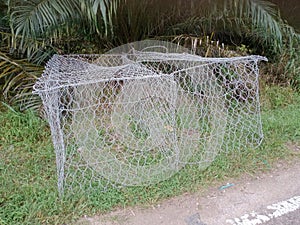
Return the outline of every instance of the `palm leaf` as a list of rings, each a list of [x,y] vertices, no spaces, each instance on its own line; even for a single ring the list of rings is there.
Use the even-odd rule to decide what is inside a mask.
[[[93,32],[95,31],[99,34],[106,36],[112,31],[112,16],[111,14],[115,12],[120,0],[34,0],[30,1],[16,0],[11,0],[9,7],[11,31],[13,35],[12,42],[13,49],[19,49],[20,52],[26,52],[29,59],[36,58],[38,52],[45,51],[44,47],[50,45],[61,42],[65,37],[70,37],[74,32],[74,28],[79,34],[83,30],[88,31],[83,33]],[[37,61],[41,61],[48,57],[44,56],[38,59]]]
[[[257,31],[258,28],[264,31],[264,35],[261,37],[266,37],[266,41],[270,43],[277,44],[277,50],[281,49],[282,43],[283,32],[281,27],[282,23],[281,19],[279,15],[278,10],[274,4],[270,2],[262,0],[241,0],[246,1],[246,5],[245,12],[246,18],[251,18],[252,31]]]
[[[6,53],[0,52],[0,91],[5,99],[14,103],[20,102],[21,100],[26,103],[31,104],[30,101],[26,101],[26,99],[34,98],[32,95],[32,87],[36,80],[42,73],[43,67],[30,63],[26,60],[19,60],[10,58]],[[26,108],[26,105],[22,105],[22,107]],[[36,104],[39,101],[35,101]]]
[[[203,0],[201,1],[194,1],[194,10],[190,10],[195,13],[185,17],[177,23],[172,25],[172,30],[177,32],[175,34],[181,34],[182,31],[187,34],[192,34],[201,36],[213,33],[218,33],[225,36],[229,34],[233,37],[239,36],[242,38],[254,38],[253,42],[261,42],[261,44],[273,49],[273,51],[280,52],[284,44],[284,37],[292,37],[296,35],[295,30],[284,28],[286,25],[281,18],[276,5],[268,1],[264,0]]]
[[[36,0],[32,1],[11,1],[10,10],[10,19],[13,35],[14,33],[13,46],[15,48],[17,48],[17,43],[16,41],[17,37],[21,36],[20,48],[22,48],[27,39],[38,39],[46,36],[46,35],[50,38],[54,38],[56,34],[49,35],[48,31],[54,27],[59,27],[69,19],[74,13],[78,12],[77,5],[75,0],[67,0],[61,1],[57,0],[43,0],[39,1]]]
[[[233,33],[238,33],[246,35],[256,35],[258,30],[264,30],[264,35],[259,37],[265,38],[265,41],[270,42],[276,41],[280,47],[282,44],[282,39],[283,35],[282,26],[282,21],[278,12],[276,5],[268,1],[262,0],[228,0],[224,1],[218,0],[213,3],[214,5],[209,12],[209,15],[204,15],[205,17],[209,16],[211,20],[218,24],[218,21],[221,21],[224,26],[224,30],[229,30]],[[211,1],[207,0],[209,2]]]

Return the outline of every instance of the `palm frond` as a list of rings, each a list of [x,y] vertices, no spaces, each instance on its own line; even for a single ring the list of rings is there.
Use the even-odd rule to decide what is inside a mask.
[[[34,0],[36,1],[11,1],[10,11],[11,11],[10,17],[11,25],[13,31],[15,36],[22,36],[23,38],[21,46],[25,39],[30,38],[39,38],[46,34],[50,27],[57,27],[61,25],[69,19],[73,14],[78,12],[77,5],[75,0],[65,0],[61,1],[57,0],[44,0],[40,1]]]
[[[268,1],[260,0],[247,0],[246,3],[248,5],[245,10],[246,16],[252,20],[252,30],[254,31],[258,28],[262,30],[264,30],[264,36],[266,37],[266,41],[270,43],[271,41],[274,44],[276,49],[279,50],[282,48],[282,44],[283,32],[281,28],[282,22],[282,21],[279,15],[278,10],[274,4]]]
[[[79,33],[94,33],[94,31],[106,37],[111,29],[112,30],[112,18],[111,14],[115,12],[120,0],[35,0],[29,1],[15,0],[11,0],[9,6],[11,31],[13,35],[12,42],[13,49],[17,49],[22,52],[26,52],[28,58],[34,58],[46,45],[54,45],[67,37],[73,36],[76,30]],[[42,56],[39,60],[43,59]]]
[[[213,2],[207,0],[208,3],[212,4],[211,8],[208,12],[208,15],[201,15],[210,18],[214,25],[212,29],[218,30],[222,30],[222,28],[218,25],[223,24],[223,29],[226,30],[230,30],[231,33],[252,36],[250,35],[257,36],[258,30],[263,30],[265,34],[260,35],[260,39],[264,39],[265,42],[272,43],[276,42],[277,49],[282,48],[283,39],[282,20],[279,13],[278,9],[275,4],[265,0],[217,0]]]
[[[232,37],[240,36],[241,38],[254,39],[253,42],[257,41],[264,45],[268,46],[268,48],[273,48],[272,52],[280,52],[284,44],[284,38],[296,35],[295,30],[289,30],[284,28],[285,24],[280,16],[277,6],[269,1],[263,0],[203,0],[201,1],[195,1],[194,4],[193,14],[189,16],[185,16],[185,18],[178,23],[172,25],[172,30],[177,30],[177,34],[182,31],[186,32],[187,34],[200,35],[212,33],[218,33],[224,36],[229,35]]]
[[[30,63],[24,59],[14,59],[10,57],[6,54],[0,51],[0,92],[3,97],[7,100],[13,103],[20,101],[24,103],[30,103],[30,101],[26,101],[26,99],[34,98],[32,95],[32,87],[36,80],[42,73],[43,67]],[[21,105],[26,108],[26,105]],[[40,107],[37,104],[36,107]],[[37,103],[37,101],[34,102]]]

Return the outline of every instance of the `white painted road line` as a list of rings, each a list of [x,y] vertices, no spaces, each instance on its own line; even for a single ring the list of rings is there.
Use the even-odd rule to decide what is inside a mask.
[[[232,225],[253,225],[262,224],[269,221],[273,219],[287,214],[296,210],[300,209],[300,196],[295,196],[285,201],[283,201],[270,205],[266,207],[266,212],[268,213],[261,213],[253,212],[244,215],[239,218],[230,219],[226,220],[226,222]]]

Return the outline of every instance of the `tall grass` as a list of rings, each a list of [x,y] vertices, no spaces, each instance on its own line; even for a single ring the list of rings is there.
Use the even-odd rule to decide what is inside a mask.
[[[265,138],[263,143],[259,148],[238,152],[231,152],[219,155],[210,167],[200,174],[196,167],[192,166],[186,167],[170,179],[148,187],[131,187],[120,189],[109,189],[105,192],[94,192],[87,195],[65,195],[63,199],[58,199],[55,159],[48,126],[46,122],[41,120],[33,112],[20,113],[9,107],[4,105],[0,109],[0,123],[1,127],[0,134],[1,139],[0,154],[0,224],[69,224],[83,216],[107,211],[119,206],[138,205],[150,205],[156,202],[182,193],[205,189],[206,186],[218,182],[225,181],[229,178],[238,176],[243,173],[251,174],[270,169],[273,163],[280,159],[288,160],[294,157],[300,157],[298,153],[286,147],[286,142],[300,143],[300,96],[289,88],[262,86],[262,104],[263,108],[262,115]],[[284,101],[288,98],[288,104]]]
[[[285,86],[291,86],[298,90],[299,92],[300,88],[300,37],[296,38],[289,43],[286,43],[286,45],[282,52],[278,55],[276,60],[275,60],[269,65],[267,67],[265,71],[265,76],[269,81],[269,83],[278,84]]]

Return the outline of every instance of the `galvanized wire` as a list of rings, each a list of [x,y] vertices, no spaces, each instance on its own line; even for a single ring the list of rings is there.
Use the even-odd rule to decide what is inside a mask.
[[[120,47],[102,55],[56,55],[48,62],[43,75],[34,86],[35,92],[41,96],[51,129],[56,156],[59,193],[63,193],[65,189],[72,191],[95,189],[105,190],[109,185],[120,186],[149,185],[169,178],[189,163],[198,165],[200,170],[206,169],[221,151],[237,150],[246,146],[254,147],[260,144],[263,137],[261,125],[258,89],[258,62],[266,59],[259,56],[253,56],[229,58],[204,58],[190,54],[186,49],[170,43],[142,42],[138,45],[135,43]]]

